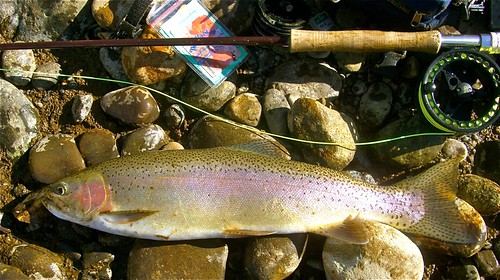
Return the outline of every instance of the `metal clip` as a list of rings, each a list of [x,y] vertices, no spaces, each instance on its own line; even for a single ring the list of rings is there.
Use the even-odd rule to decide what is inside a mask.
[[[415,14],[414,14],[410,24],[411,24],[412,27],[417,27],[420,23],[424,14],[425,13],[422,13],[418,11],[416,11]]]

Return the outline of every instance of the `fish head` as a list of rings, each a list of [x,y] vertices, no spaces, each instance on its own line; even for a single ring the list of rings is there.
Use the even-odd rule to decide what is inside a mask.
[[[53,214],[59,218],[71,221],[90,221],[102,211],[110,211],[110,190],[103,177],[100,173],[93,171],[84,171],[65,178],[42,189],[42,202],[47,209]]]

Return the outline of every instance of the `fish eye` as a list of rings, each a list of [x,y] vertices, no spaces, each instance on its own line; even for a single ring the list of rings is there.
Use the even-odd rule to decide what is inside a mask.
[[[67,191],[67,186],[65,184],[61,183],[59,184],[58,184],[53,188],[53,192],[56,194],[61,196],[66,195]]]

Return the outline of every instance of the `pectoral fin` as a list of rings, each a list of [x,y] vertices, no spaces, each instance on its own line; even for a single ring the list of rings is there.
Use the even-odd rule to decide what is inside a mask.
[[[357,244],[364,244],[368,243],[368,239],[362,219],[358,216],[355,217],[349,216],[342,222],[329,225],[312,230],[312,232],[318,234],[329,237],[341,240],[347,242]]]
[[[110,223],[122,224],[134,222],[140,220],[157,212],[159,211],[145,210],[127,210],[125,211],[111,211],[101,212],[99,215],[105,220]]]
[[[259,231],[253,230],[239,229],[234,228],[230,229],[225,229],[224,231],[224,235],[231,238],[243,237],[260,236],[265,236],[270,235],[276,233],[273,231]]]

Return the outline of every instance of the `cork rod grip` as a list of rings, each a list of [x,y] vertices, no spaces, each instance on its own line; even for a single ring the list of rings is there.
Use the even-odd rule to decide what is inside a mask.
[[[403,51],[403,50],[434,53],[438,53],[441,45],[441,34],[437,31],[411,32],[398,32],[386,31],[364,30],[330,31],[291,30],[290,47],[290,52],[306,52],[325,51],[348,52],[372,52]]]

